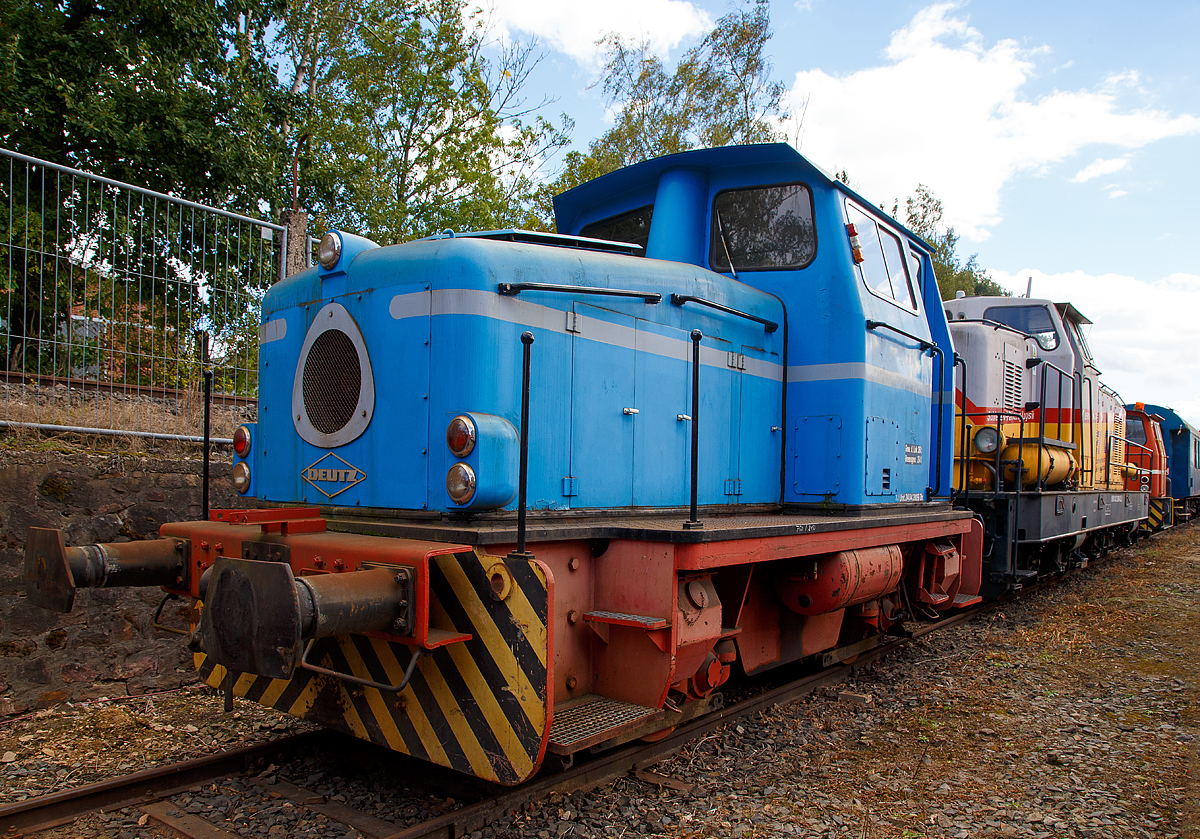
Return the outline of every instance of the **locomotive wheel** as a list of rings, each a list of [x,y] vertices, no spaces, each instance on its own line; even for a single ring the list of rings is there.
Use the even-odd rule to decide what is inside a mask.
[[[639,738],[642,742],[651,743],[658,742],[670,735],[677,727],[674,725],[663,729],[643,736]]]

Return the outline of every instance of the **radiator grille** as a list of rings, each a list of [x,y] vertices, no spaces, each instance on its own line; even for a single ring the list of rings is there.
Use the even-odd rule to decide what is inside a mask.
[[[304,366],[302,388],[304,407],[311,425],[321,433],[329,434],[341,430],[351,420],[360,397],[362,378],[358,352],[350,337],[338,329],[328,329],[315,340],[309,350]]]
[[[1019,411],[1023,410],[1023,402],[1022,393],[1023,389],[1022,370],[1018,364],[1006,359],[1004,363],[1003,406],[1006,410]]]

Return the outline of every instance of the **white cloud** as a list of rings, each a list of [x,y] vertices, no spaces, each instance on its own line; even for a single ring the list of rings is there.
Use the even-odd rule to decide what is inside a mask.
[[[1024,294],[1029,277],[1033,277],[1032,297],[1072,303],[1094,324],[1087,328],[1087,338],[1105,383],[1117,390],[1126,402],[1142,401],[1172,407],[1194,425],[1200,425],[1200,355],[1194,352],[1197,313],[1200,309],[1200,275],[1175,273],[1153,283],[1114,273],[1094,276],[1078,271],[1050,275],[1032,268],[1009,274],[997,271],[989,272],[996,281],[1016,294]]]
[[[1071,180],[1076,183],[1082,183],[1099,176],[1115,173],[1127,167],[1129,163],[1128,158],[1103,159],[1098,157],[1095,161],[1079,171]]]
[[[1113,189],[1108,193],[1108,197],[1114,199],[1128,194],[1127,190],[1117,189]]]
[[[1137,73],[1127,72],[1101,80],[1093,90],[1054,91],[1031,99],[1022,92],[1035,74],[1035,57],[1046,49],[1026,50],[1013,40],[1002,40],[988,46],[982,34],[954,12],[958,4],[943,3],[923,8],[907,25],[893,33],[882,65],[834,77],[819,69],[798,73],[789,98],[793,113],[804,113],[803,126],[798,130],[793,119],[789,132],[805,154],[830,170],[846,168],[870,199],[887,204],[910,194],[923,182],[942,200],[948,219],[967,239],[987,239],[988,229],[1000,222],[1000,191],[1017,173],[1039,173],[1093,145],[1134,149],[1166,137],[1200,133],[1200,117],[1124,107],[1119,100],[1128,95],[1140,96]]]
[[[540,42],[564,53],[590,71],[597,69],[603,58],[596,41],[611,32],[634,42],[646,40],[654,53],[664,58],[683,41],[708,32],[714,23],[710,15],[687,0],[608,0],[602,3],[566,3],[541,0],[495,0],[491,13],[491,21],[500,37],[507,38],[516,33],[535,36]]]

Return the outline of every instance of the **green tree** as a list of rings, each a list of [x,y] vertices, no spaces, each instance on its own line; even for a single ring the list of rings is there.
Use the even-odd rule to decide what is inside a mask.
[[[952,226],[944,225],[942,204],[927,186],[920,184],[915,194],[906,198],[906,225],[929,243],[933,249],[932,259],[940,292],[943,300],[952,299],[959,290],[965,291],[968,296],[1007,296],[1008,292],[988,276],[987,272],[978,266],[977,254],[973,254],[964,261],[957,255],[957,245],[960,238]]]
[[[293,71],[292,92],[303,99],[296,131],[312,136],[303,158],[307,204],[318,213],[318,226],[342,226],[389,244],[443,229],[483,229],[524,223],[536,185],[536,170],[541,160],[566,143],[571,121],[564,116],[558,126],[530,113],[545,102],[529,107],[522,91],[539,58],[531,46],[516,44],[496,48],[491,61],[484,55],[493,47],[478,16],[465,15],[461,0],[367,0],[366,5],[317,0],[317,4],[291,14],[284,31]]]
[[[268,56],[266,34],[276,8],[274,0],[167,0],[150,4],[133,0],[0,0],[0,135],[7,146],[38,157],[199,200],[244,209],[255,209],[260,199],[278,188],[283,152],[277,128],[285,121],[288,104]]]
[[[562,173],[539,195],[540,211],[547,226],[552,222],[552,196],[598,176],[647,159],[694,148],[766,142],[783,139],[776,123],[787,116],[782,104],[786,86],[772,79],[772,67],[764,48],[771,35],[768,0],[756,0],[721,17],[701,42],[687,51],[671,72],[645,41],[631,44],[611,34],[598,41],[607,50],[601,85],[609,106],[616,110],[615,125],[590,144],[586,153],[568,153]]]

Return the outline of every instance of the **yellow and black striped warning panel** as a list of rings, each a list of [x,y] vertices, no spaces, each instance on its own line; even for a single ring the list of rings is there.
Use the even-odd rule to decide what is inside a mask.
[[[1173,526],[1173,498],[1153,497],[1149,499],[1148,519],[1143,526],[1154,532]]]
[[[288,681],[242,673],[233,686],[234,694],[407,754],[504,785],[518,784],[534,774],[543,757],[552,714],[551,577],[538,561],[494,558],[477,551],[429,557],[430,627],[470,638],[426,651],[405,690],[393,694],[301,668]],[[320,639],[307,659],[319,667],[386,684],[400,684],[414,648],[375,637],[351,635]],[[219,688],[227,672],[197,653],[196,665],[205,683]]]

